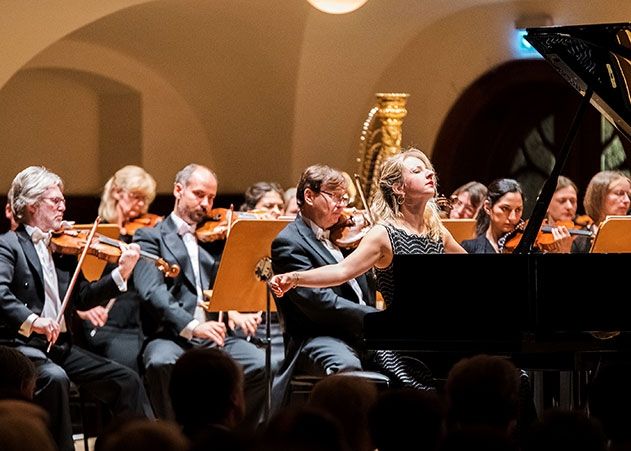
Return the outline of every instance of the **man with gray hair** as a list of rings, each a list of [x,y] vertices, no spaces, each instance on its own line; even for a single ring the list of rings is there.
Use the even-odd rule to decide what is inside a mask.
[[[74,450],[69,404],[69,384],[71,380],[108,406],[115,415],[129,414],[154,417],[140,378],[131,370],[73,345],[69,329],[71,310],[77,307],[84,309],[104,303],[126,290],[126,284],[139,258],[139,249],[137,245],[124,246],[117,267],[97,281],[88,282],[80,273],[69,296],[68,308],[61,313],[62,302],[68,290],[77,265],[77,257],[70,255],[52,254],[49,245],[51,233],[62,228],[65,203],[62,178],[43,167],[31,166],[20,172],[13,181],[8,196],[12,216],[17,224],[17,228],[0,236],[0,343],[14,347],[34,362],[37,373],[35,400],[50,413],[51,431],[61,451]]]

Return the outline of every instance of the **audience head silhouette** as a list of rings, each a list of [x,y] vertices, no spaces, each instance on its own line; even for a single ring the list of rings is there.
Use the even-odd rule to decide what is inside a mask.
[[[519,370],[508,360],[499,356],[478,355],[461,360],[449,371],[445,388],[448,406],[448,422],[451,427],[457,427],[467,425],[484,425],[496,428],[509,434],[514,426],[517,418],[519,401]]]
[[[376,402],[370,414],[370,429],[373,439],[374,446],[381,451],[395,451],[403,449],[413,449],[431,451],[436,449],[444,434],[444,424],[445,408],[442,400],[436,392],[418,390],[410,388],[388,390],[380,393]]]
[[[368,424],[368,416],[377,398],[377,389],[374,383],[364,378],[339,374],[335,374],[324,378],[316,383],[310,395],[308,404],[325,411],[337,419],[341,426],[350,448],[357,451],[366,450],[373,450]]]
[[[34,394],[36,383],[36,370],[32,361],[15,348],[0,345],[0,399],[19,399],[32,400]]]
[[[243,419],[245,411],[244,384],[244,378],[242,370],[230,356],[221,350],[213,348],[195,348],[185,352],[175,363],[170,382],[170,394],[176,420],[182,427],[185,434],[191,437],[210,426],[220,426],[231,429],[237,427]],[[202,382],[209,389],[205,389],[197,383]]]

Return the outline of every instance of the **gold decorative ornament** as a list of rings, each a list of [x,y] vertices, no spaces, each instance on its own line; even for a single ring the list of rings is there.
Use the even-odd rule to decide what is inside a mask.
[[[405,106],[409,93],[376,93],[377,103],[370,111],[362,127],[360,142],[359,156],[357,160],[359,164],[359,172],[361,180],[361,186],[367,198],[371,199],[378,189],[379,172],[384,161],[388,158],[400,152],[402,135],[402,124],[407,112]]]

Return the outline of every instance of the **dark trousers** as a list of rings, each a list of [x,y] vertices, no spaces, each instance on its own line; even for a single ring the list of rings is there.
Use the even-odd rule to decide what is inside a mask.
[[[127,415],[134,417],[155,418],[142,383],[138,375],[128,368],[65,342],[65,337],[60,337],[59,345],[55,345],[49,354],[45,354],[46,346],[45,341],[37,338],[30,341],[28,345],[20,345],[16,347],[34,362],[37,370],[37,383],[35,395],[35,401],[49,413],[51,422],[51,431],[60,451],[74,451],[69,404],[69,386],[72,381],[109,408],[114,416]]]
[[[215,347],[214,343],[207,341],[196,341],[174,340],[163,338],[157,338],[148,342],[143,353],[143,358],[145,369],[145,380],[148,388],[151,401],[158,419],[176,420],[169,394],[169,386],[171,374],[176,361],[186,350],[196,346],[202,346]],[[230,336],[225,339],[223,350],[228,354],[243,368],[246,405],[246,416],[244,420],[244,425],[255,429],[261,420],[265,401],[265,359],[264,352],[253,344],[241,338]],[[199,385],[200,390],[208,390],[213,388],[205,386],[204,380],[190,382]]]

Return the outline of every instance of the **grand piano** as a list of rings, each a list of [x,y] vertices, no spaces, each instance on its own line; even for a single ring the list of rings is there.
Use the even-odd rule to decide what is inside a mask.
[[[631,140],[631,23],[531,28],[527,30],[526,38],[578,92],[583,98],[551,175],[542,188],[520,244],[512,255],[395,255],[396,290],[392,307],[384,311],[365,315],[364,334],[367,346],[372,349],[392,349],[433,353],[457,352],[464,353],[496,353],[511,356],[524,368],[578,370],[587,355],[607,353],[621,353],[630,350],[631,317],[626,312],[631,262],[631,254],[541,254],[532,251],[532,245],[541,224],[585,110],[591,103],[625,136]]]

